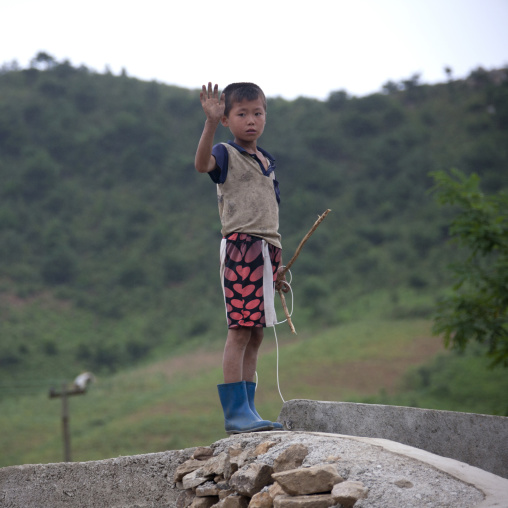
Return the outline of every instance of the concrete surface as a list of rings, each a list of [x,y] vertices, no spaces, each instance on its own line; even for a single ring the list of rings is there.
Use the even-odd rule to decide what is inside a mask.
[[[455,459],[508,479],[508,421],[507,417],[382,405],[319,401],[298,399],[285,402],[277,420],[290,430],[311,431],[374,438],[382,438],[415,447],[442,456]]]
[[[13,466],[0,469],[0,508],[146,508],[175,506],[176,492],[168,481],[168,475],[171,480],[177,465],[192,456],[192,449],[109,459],[100,461]]]
[[[259,432],[228,437],[213,444],[216,454],[232,445],[253,446],[262,441],[268,440],[277,442],[265,455],[261,455],[258,460],[270,463],[285,449],[295,443],[303,443],[310,449],[303,466],[335,460],[343,477],[362,481],[369,488],[369,497],[357,503],[358,508],[397,508],[441,506],[451,508],[508,508],[508,480],[455,460],[441,457],[419,449],[381,439],[373,439],[312,432]],[[0,508],[149,508],[175,507],[177,498],[181,491],[175,488],[172,479],[177,466],[191,456],[193,449],[189,449],[90,462],[15,466],[0,469]]]

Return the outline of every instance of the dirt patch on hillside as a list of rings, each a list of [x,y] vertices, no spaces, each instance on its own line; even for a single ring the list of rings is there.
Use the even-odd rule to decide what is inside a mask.
[[[208,350],[201,349],[194,352],[175,357],[173,357],[160,361],[148,366],[145,370],[147,374],[161,373],[170,381],[175,376],[182,374],[194,375],[194,374],[206,372],[215,368],[221,367],[222,363],[222,351]]]
[[[341,400],[341,395],[353,392],[359,395],[372,395],[384,391],[388,394],[394,393],[400,386],[400,381],[409,368],[423,364],[440,352],[445,351],[441,337],[416,337],[394,358],[374,358],[366,360],[351,362],[321,369],[313,369],[312,374],[303,377],[299,382],[311,385],[321,393],[323,400]]]
[[[61,310],[70,308],[71,304],[69,301],[56,299],[49,290],[25,297],[21,297],[13,293],[0,293],[0,306],[6,310],[23,308],[28,305],[37,304],[46,309],[52,309]]]
[[[311,374],[300,376],[296,383],[299,387],[303,384],[310,385],[320,393],[323,400],[339,400],[342,394],[353,392],[359,395],[368,395],[377,394],[382,389],[389,394],[395,392],[404,373],[411,367],[423,364],[438,353],[445,350],[441,338],[435,337],[419,336],[405,344],[405,348],[398,353],[396,358],[381,357],[335,365],[331,367],[313,369]],[[162,373],[168,381],[178,375],[187,374],[191,376],[222,367],[222,350],[202,350],[164,360],[151,365],[146,368],[146,373]],[[262,346],[261,356],[272,351],[276,346],[272,343],[267,343]],[[287,343],[280,348],[281,356],[285,347]]]

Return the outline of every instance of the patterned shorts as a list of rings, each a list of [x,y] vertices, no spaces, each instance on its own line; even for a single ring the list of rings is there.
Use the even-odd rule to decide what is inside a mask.
[[[241,233],[234,233],[223,239],[221,245],[221,277],[225,300],[228,328],[249,327],[261,327],[272,326],[277,322],[274,307],[274,283],[276,279],[276,273],[281,261],[281,249],[274,246],[260,238]]]

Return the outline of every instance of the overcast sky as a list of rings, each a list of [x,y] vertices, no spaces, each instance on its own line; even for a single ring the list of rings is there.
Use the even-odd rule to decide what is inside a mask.
[[[260,85],[268,96],[280,96],[290,99],[303,96],[325,99],[331,91],[343,89],[357,96],[379,91],[388,80],[400,81],[420,72],[422,82],[433,83],[446,81],[444,68],[449,66],[456,78],[464,77],[479,66],[489,69],[508,66],[508,0],[296,0],[213,1],[191,0],[72,0],[0,0],[0,64],[16,60],[24,68],[38,51],[46,51],[60,61],[67,59],[75,66],[84,65],[99,72],[108,68],[117,75],[124,67],[130,76],[196,89],[208,81],[218,82],[221,88],[232,81],[254,81]]]

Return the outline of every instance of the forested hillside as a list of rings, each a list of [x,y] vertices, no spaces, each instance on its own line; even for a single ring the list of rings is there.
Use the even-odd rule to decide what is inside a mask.
[[[197,90],[188,90],[75,67],[48,57],[23,70],[4,64],[0,76],[0,379],[42,378],[71,376],[86,368],[97,372],[113,370],[193,340],[209,341],[223,338],[225,327],[218,275],[219,222],[213,182],[193,169],[193,158],[204,120]],[[372,292],[382,292],[400,313],[428,314],[433,309],[405,307],[401,297],[405,289],[436,295],[449,284],[447,264],[460,253],[447,243],[450,211],[437,206],[429,190],[434,185],[428,172],[453,168],[479,173],[485,192],[508,188],[508,70],[487,73],[479,68],[466,80],[432,86],[420,84],[417,75],[401,83],[387,83],[379,93],[358,99],[338,90],[326,100],[268,98],[268,125],[259,144],[275,156],[281,189],[281,230],[286,259],[290,257],[302,236],[327,207],[333,211],[309,242],[294,267],[295,314],[302,325],[325,327],[347,319],[350,302]],[[229,132],[221,128],[216,141],[228,139]]]

